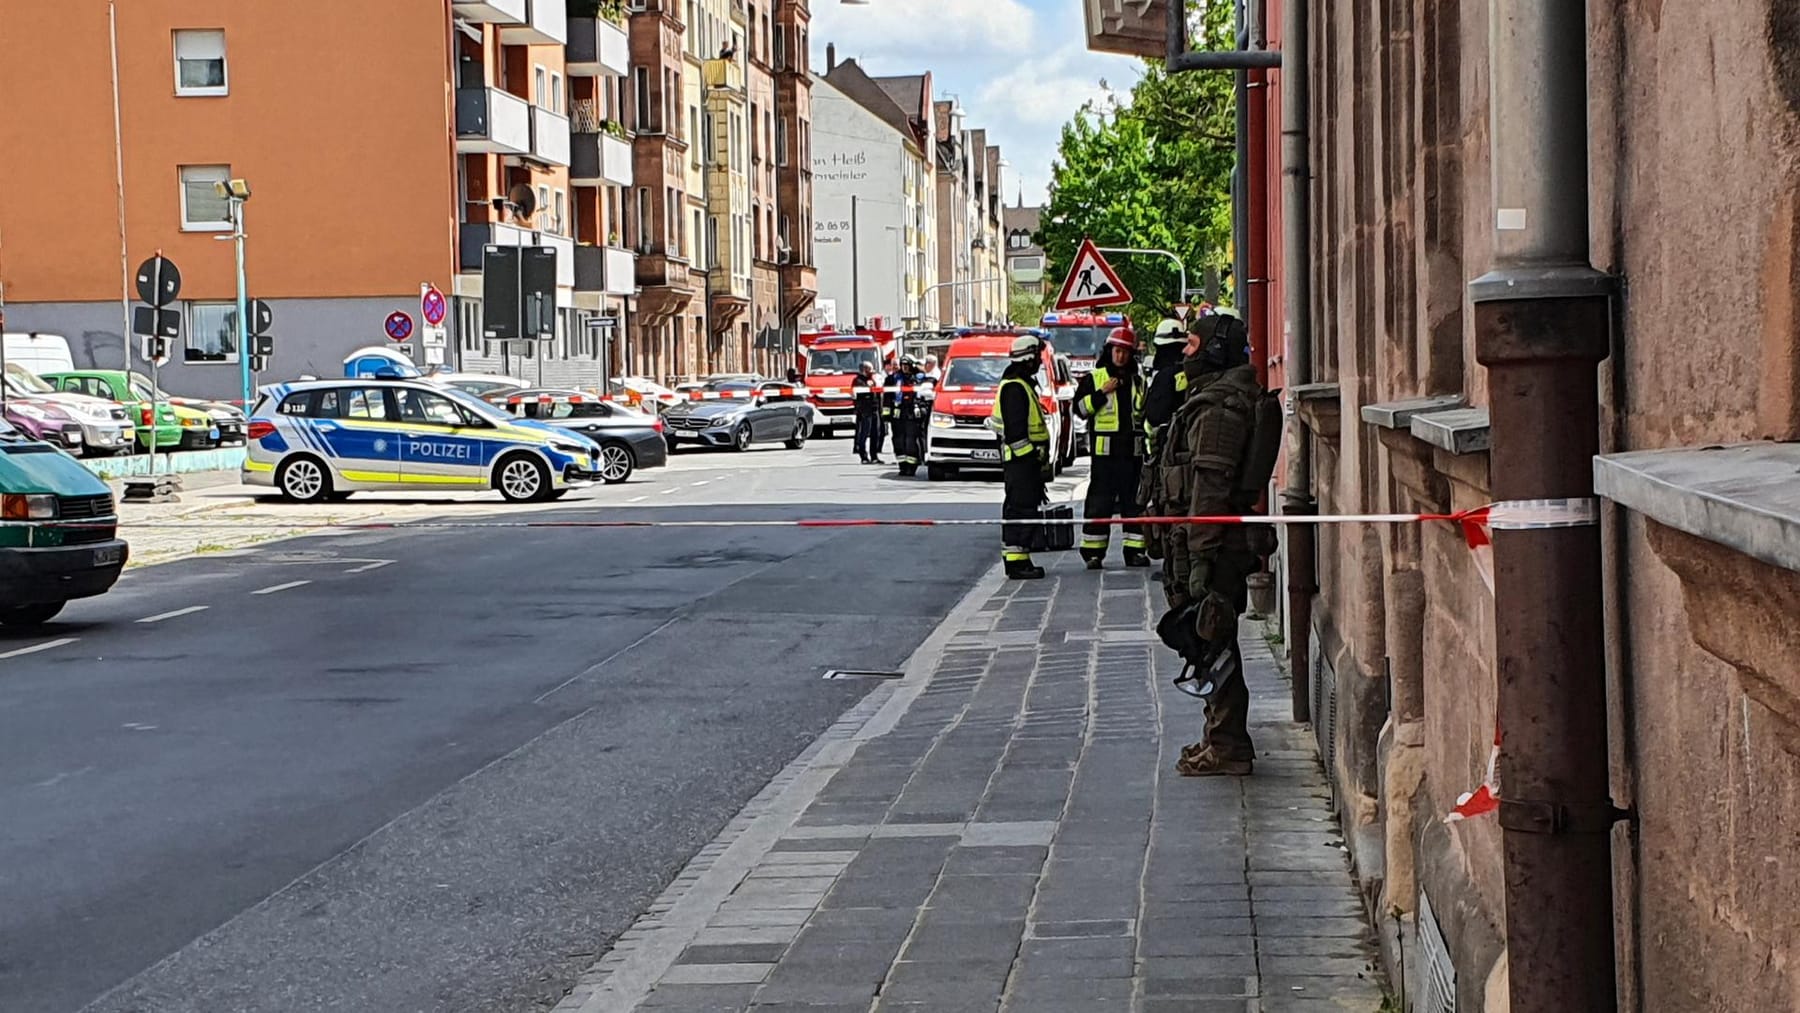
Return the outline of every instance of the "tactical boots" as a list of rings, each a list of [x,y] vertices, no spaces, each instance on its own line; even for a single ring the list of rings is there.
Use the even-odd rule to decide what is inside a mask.
[[[1185,777],[1232,776],[1249,776],[1253,769],[1253,762],[1247,759],[1241,760],[1225,759],[1209,748],[1203,747],[1196,752],[1188,753],[1192,747],[1186,747],[1176,765],[1177,772]]]
[[[1146,553],[1141,550],[1128,550],[1124,554],[1125,565],[1130,568],[1147,568],[1151,565],[1151,561]]]
[[[1041,579],[1046,576],[1046,571],[1028,560],[1010,560],[1005,563],[1005,574],[1008,579],[1017,580],[1030,580]]]

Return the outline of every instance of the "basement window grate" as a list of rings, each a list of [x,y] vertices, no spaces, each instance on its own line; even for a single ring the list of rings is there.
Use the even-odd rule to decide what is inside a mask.
[[[1434,912],[1425,893],[1421,890],[1419,897],[1418,936],[1421,956],[1420,977],[1420,1000],[1414,1007],[1415,1013],[1457,1013],[1456,971]]]
[[[826,671],[821,678],[828,680],[883,679],[903,679],[903,673],[890,671],[856,670],[844,670],[832,669]]]

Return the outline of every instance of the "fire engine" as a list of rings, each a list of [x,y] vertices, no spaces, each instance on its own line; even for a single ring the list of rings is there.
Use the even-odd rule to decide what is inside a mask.
[[[852,382],[864,362],[874,364],[877,381],[885,376],[887,359],[898,354],[899,333],[877,318],[869,325],[844,333],[831,328],[798,334],[796,365],[808,390],[808,399],[817,410],[818,419],[814,434],[834,436],[839,428],[854,431],[855,424]]]

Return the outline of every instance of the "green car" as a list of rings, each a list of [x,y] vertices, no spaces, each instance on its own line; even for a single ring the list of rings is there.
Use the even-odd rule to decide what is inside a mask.
[[[41,374],[42,378],[60,391],[84,394],[116,401],[126,406],[138,427],[137,439],[147,449],[177,448],[183,450],[209,449],[221,444],[221,425],[214,412],[203,406],[173,403],[179,400],[155,389],[144,374],[119,370],[76,370]],[[150,443],[150,411],[153,402],[157,402],[154,448]]]
[[[12,627],[42,625],[60,612],[68,600],[104,594],[116,582],[128,558],[128,545],[117,537],[117,515],[110,487],[75,459],[44,442],[33,440],[4,422],[0,424],[0,625]]]

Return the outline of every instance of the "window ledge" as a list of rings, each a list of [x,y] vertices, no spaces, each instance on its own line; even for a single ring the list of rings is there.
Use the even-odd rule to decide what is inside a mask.
[[[1418,416],[1465,408],[1467,399],[1461,394],[1453,394],[1383,403],[1364,405],[1360,411],[1363,422],[1380,428],[1410,432],[1411,419]]]
[[[1486,452],[1490,446],[1489,413],[1487,407],[1455,409],[1414,415],[1408,423],[1412,436],[1432,446],[1454,455],[1462,455]]]
[[[1594,458],[1594,479],[1597,494],[1666,526],[1731,549],[1783,569],[1800,571],[1800,444],[1763,442],[1737,445],[1627,452]]]

